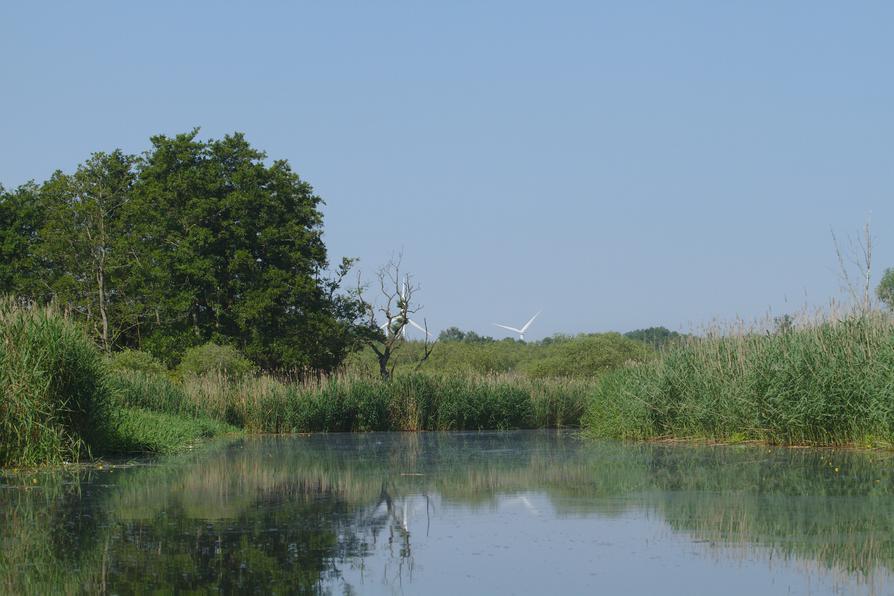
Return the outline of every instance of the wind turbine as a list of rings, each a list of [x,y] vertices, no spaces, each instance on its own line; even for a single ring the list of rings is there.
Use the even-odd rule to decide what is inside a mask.
[[[403,315],[398,314],[379,326],[386,331],[386,334],[391,331],[393,322],[404,319]],[[409,287],[408,278],[405,278],[403,286],[403,291],[398,294],[400,299],[399,304],[405,303],[407,301],[409,293]],[[429,332],[426,328],[420,325],[408,317],[406,317],[406,323],[410,325],[422,332],[428,337],[433,337],[433,334]],[[405,340],[406,337],[406,324],[400,326],[400,333]]]
[[[426,334],[430,337],[433,337],[433,334],[427,331],[424,327],[407,317],[406,322],[420,331]],[[390,320],[380,325],[380,328],[385,329],[386,331],[390,330],[393,322],[403,319],[402,315],[397,315]],[[401,335],[405,338],[406,336],[406,325],[403,325],[400,330]]]
[[[517,328],[505,325],[493,323],[497,326],[519,334],[519,339],[524,341],[524,335],[526,331],[537,317],[543,311],[538,311],[522,328]]]

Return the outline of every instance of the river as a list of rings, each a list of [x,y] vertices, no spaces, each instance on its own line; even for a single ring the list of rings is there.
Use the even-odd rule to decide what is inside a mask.
[[[115,594],[171,592],[386,594],[781,594],[894,593],[894,457],[892,453],[743,446],[701,446],[591,442],[573,432],[523,431],[475,433],[383,433],[253,437],[203,447],[184,455],[0,476],[0,588],[9,593],[92,592]]]

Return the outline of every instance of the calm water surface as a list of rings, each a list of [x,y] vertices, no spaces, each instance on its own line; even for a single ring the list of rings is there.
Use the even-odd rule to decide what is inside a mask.
[[[177,457],[113,467],[7,475],[0,477],[0,590],[10,593],[89,592],[119,593],[162,592],[389,594],[763,594],[894,593],[894,462],[889,454],[829,450],[645,445],[588,442],[569,432],[515,432],[330,435],[251,438]]]

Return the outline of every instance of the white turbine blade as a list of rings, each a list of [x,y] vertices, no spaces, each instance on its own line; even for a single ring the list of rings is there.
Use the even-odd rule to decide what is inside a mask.
[[[520,495],[519,496],[507,499],[503,502],[506,504],[511,504],[520,503],[532,514],[536,516],[540,516],[540,512],[531,502],[526,495]]]
[[[430,336],[433,335],[425,329],[425,328],[414,321],[410,319],[408,319],[409,324]]]
[[[500,324],[493,323],[495,324],[493,325],[512,331],[516,333],[522,333],[523,331],[519,329],[512,327]]]
[[[521,328],[520,333],[524,333],[542,311],[538,311],[525,325]]]

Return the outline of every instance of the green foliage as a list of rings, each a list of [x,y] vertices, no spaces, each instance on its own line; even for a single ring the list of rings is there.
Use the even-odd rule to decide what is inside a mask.
[[[468,430],[578,426],[592,385],[587,382],[554,379],[532,380],[516,376],[456,376],[415,374],[399,376],[387,382],[377,378],[334,378],[315,383],[285,383],[266,377],[249,377],[237,382],[215,375],[186,377],[180,393],[164,397],[165,392],[151,387],[151,379],[133,378],[126,380],[134,385],[125,404],[158,411],[220,420],[252,432],[337,432],[388,430],[416,431],[423,430]]]
[[[546,348],[543,357],[527,362],[523,369],[530,377],[594,377],[629,363],[646,361],[653,355],[653,351],[641,343],[624,337],[616,333],[607,333],[580,337],[573,340],[553,343]]]
[[[47,266],[47,284],[53,298],[68,309],[80,314],[93,335],[105,350],[111,349],[114,337],[119,335],[122,327],[132,323],[125,315],[130,299],[120,288],[128,279],[130,266],[135,254],[128,244],[132,242],[126,221],[120,215],[131,196],[135,181],[134,165],[137,159],[118,150],[110,154],[95,153],[71,175],[57,171],[40,189],[43,220],[35,250]]]
[[[111,373],[108,379],[113,399],[117,406],[125,408],[139,408],[150,411],[194,417],[199,415],[199,410],[191,401],[181,385],[170,379],[168,375],[137,370],[119,370]]]
[[[458,327],[453,326],[448,328],[441,331],[438,336],[438,341],[443,342],[462,341],[465,337],[466,333],[459,329]]]
[[[447,343],[452,342],[481,343],[491,343],[496,341],[491,336],[482,336],[473,331],[462,331],[457,327],[453,326],[439,332],[438,341]]]
[[[187,350],[178,368],[180,376],[193,375],[218,374],[233,378],[239,378],[251,371],[252,363],[241,355],[237,349],[228,345],[220,345],[209,342],[203,345],[194,347]]]
[[[46,269],[35,250],[38,240],[38,235],[45,213],[39,188],[35,183],[30,182],[13,191],[6,191],[0,185],[0,296],[15,293],[29,298],[46,299],[46,291],[40,280]]]
[[[173,366],[189,348],[209,342],[233,344],[261,368],[327,372],[337,367],[357,341],[360,304],[354,295],[338,292],[351,261],[344,260],[333,278],[327,277],[328,259],[322,239],[321,200],[284,160],[267,162],[265,154],[250,146],[241,133],[201,142],[195,130],[173,137],[153,136],[151,149],[138,158],[121,152],[95,153],[72,173],[57,172],[43,184],[30,183],[10,192],[0,188],[0,290],[41,304],[53,300],[79,320],[106,351],[123,348],[147,351]]]
[[[657,350],[672,342],[678,342],[684,338],[682,334],[668,329],[662,326],[635,330],[625,333],[624,337],[645,343]]]
[[[225,423],[205,418],[186,418],[179,416],[134,408],[121,408],[113,410],[108,425],[108,437],[105,447],[107,452],[126,453],[146,452],[153,453],[170,453],[180,451],[198,441],[220,435],[236,433],[237,429]]]
[[[183,390],[157,369],[145,354],[125,354],[116,358],[119,367],[107,373],[108,362],[81,327],[50,309],[20,307],[8,301],[0,305],[0,467],[30,466],[76,460],[85,455],[129,451],[170,452],[199,438],[233,430],[220,422],[202,418]]]
[[[327,262],[318,207],[322,199],[281,160],[265,165],[266,154],[251,147],[240,133],[207,142],[197,141],[195,131],[170,138],[163,136],[152,137],[153,148],[139,165],[139,180],[127,209],[136,236],[142,238],[137,279],[143,280],[140,294],[157,316],[148,318],[143,335],[178,338],[166,348],[176,350],[210,341],[235,344],[252,360],[264,368],[312,368],[328,370],[339,364],[350,344],[351,301],[338,301],[322,276]]]
[[[584,423],[597,436],[630,438],[673,437],[702,437],[719,439],[758,440],[786,444],[839,444],[861,442],[868,436],[890,443],[894,440],[894,321],[872,314],[770,334],[762,333],[706,338],[666,351],[657,362],[625,368],[600,379]]]
[[[96,347],[77,326],[52,311],[41,309],[20,308],[9,302],[0,304],[0,408],[0,466],[14,466],[75,460],[90,448],[103,443],[102,422],[108,412],[109,395],[102,358]]]
[[[562,376],[595,377],[610,369],[624,365],[629,361],[644,361],[652,356],[652,350],[641,343],[623,337],[616,333],[582,335],[575,337],[556,337],[540,342],[521,342],[510,339],[501,341],[481,341],[477,335],[470,340],[471,331],[463,334],[463,339],[438,342],[422,370],[428,373],[458,375],[468,374],[517,373],[534,377]],[[394,356],[396,375],[413,373],[424,352],[422,342],[408,341]],[[371,374],[375,369],[374,355],[369,351],[363,351],[351,356],[347,361],[347,370],[355,374]],[[457,337],[452,331],[450,337]]]
[[[109,358],[109,365],[111,370],[118,371],[134,371],[148,374],[161,375],[166,373],[167,369],[164,364],[150,353],[137,350],[128,349],[112,354]]]
[[[876,289],[877,296],[890,310],[894,310],[894,269],[889,268],[885,270],[881,280]]]

